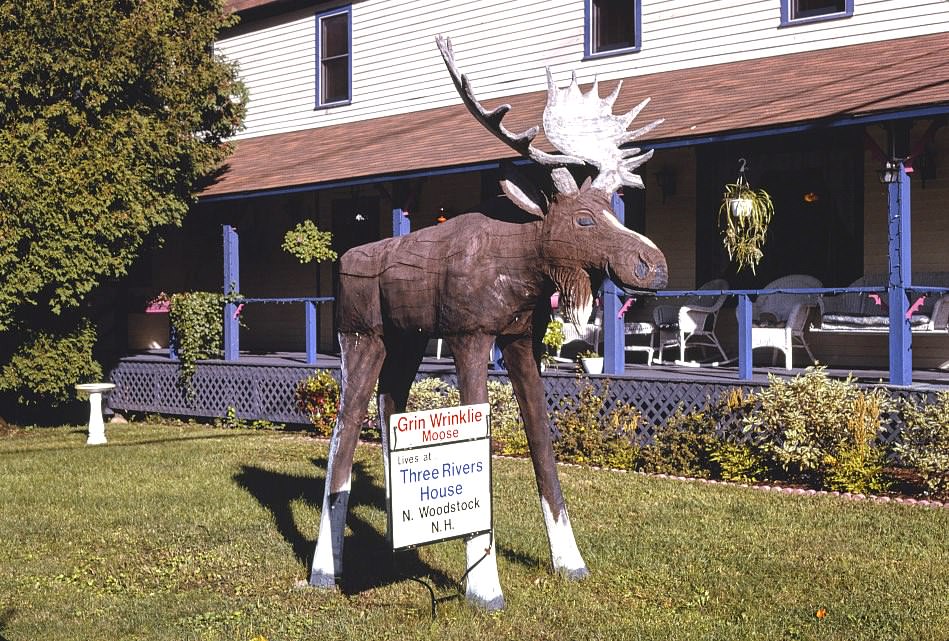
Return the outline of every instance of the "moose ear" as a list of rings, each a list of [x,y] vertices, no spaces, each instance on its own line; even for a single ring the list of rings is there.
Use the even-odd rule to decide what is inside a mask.
[[[507,166],[504,170],[500,185],[503,192],[518,208],[535,216],[542,218],[546,215],[547,199],[535,185],[520,172],[516,171],[513,167]]]

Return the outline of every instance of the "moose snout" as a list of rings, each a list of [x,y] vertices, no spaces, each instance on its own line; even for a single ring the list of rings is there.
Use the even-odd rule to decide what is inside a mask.
[[[662,262],[655,265],[652,274],[652,283],[648,288],[657,290],[665,288],[668,283],[668,269],[664,259]]]
[[[628,291],[645,290],[656,290],[666,288],[668,281],[668,268],[664,257],[661,253],[657,256],[645,256],[637,252],[627,254],[626,260],[618,261],[607,267],[607,276],[618,286]]]

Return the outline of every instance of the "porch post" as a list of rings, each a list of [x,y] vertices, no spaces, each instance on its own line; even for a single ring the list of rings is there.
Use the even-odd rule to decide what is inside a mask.
[[[752,357],[751,338],[752,316],[752,306],[748,294],[738,294],[737,318],[738,322],[738,372],[740,380],[752,380]]]
[[[406,235],[411,232],[411,227],[410,220],[406,212],[401,208],[394,208],[392,211],[392,235],[395,237]]]
[[[884,175],[888,188],[888,267],[889,275],[887,288],[889,312],[889,345],[890,383],[894,385],[912,385],[912,339],[909,320],[906,316],[908,309],[907,285],[911,285],[912,274],[911,251],[910,181],[902,160],[888,163]]]
[[[315,364],[317,361],[317,315],[316,302],[309,300],[304,302],[305,308],[305,334],[306,360],[307,364]]]
[[[622,374],[625,369],[625,341],[623,320],[617,317],[621,306],[619,295],[620,291],[614,283],[608,279],[603,283],[602,290],[604,349],[604,374]],[[611,202],[612,210],[621,224],[625,223],[625,205],[619,193],[613,193]]]
[[[226,295],[240,292],[239,273],[239,259],[238,236],[236,229],[230,225],[223,225],[223,269],[224,273],[223,292]],[[223,313],[224,331],[224,360],[228,361],[239,360],[239,322],[237,318],[237,305],[232,301],[225,304]]]

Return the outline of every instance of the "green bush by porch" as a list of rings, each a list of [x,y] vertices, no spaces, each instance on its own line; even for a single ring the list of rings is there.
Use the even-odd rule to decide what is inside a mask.
[[[232,148],[224,142],[242,127],[246,94],[233,65],[211,51],[220,29],[237,21],[218,0],[160,0],[145,3],[61,1],[55,4],[0,0],[0,31],[5,37],[0,52],[0,231],[0,364],[0,389],[21,404],[40,396],[42,405],[61,404],[73,397],[72,386],[99,376],[89,362],[93,357],[95,302],[89,299],[100,285],[126,275],[142,248],[157,241],[161,229],[181,225],[202,178],[217,168]],[[35,366],[45,371],[17,379],[11,372],[17,361],[38,356]],[[108,321],[98,330],[109,331]]]
[[[638,409],[621,401],[606,411],[610,394],[608,382],[598,390],[587,381],[575,397],[563,397],[551,413],[557,457],[562,461],[602,467],[749,483],[769,481],[842,492],[876,494],[889,490],[899,477],[917,477],[922,488],[902,487],[903,491],[918,491],[937,499],[949,498],[949,393],[942,394],[934,404],[894,400],[884,388],[860,388],[851,377],[840,381],[829,377],[823,367],[814,367],[789,380],[771,377],[770,385],[753,394],[744,394],[740,388],[691,412],[679,408],[644,441],[642,434],[643,418]],[[523,456],[529,452],[511,385],[489,382],[489,400],[492,406],[492,440],[495,453]],[[321,410],[315,413],[308,409],[318,434],[328,435],[335,420],[338,384],[327,372],[321,371],[299,383],[297,401]],[[407,411],[427,410],[460,404],[458,390],[444,381],[430,377],[412,384]],[[905,417],[906,432],[891,446],[882,437],[889,416],[898,411]],[[368,409],[368,424],[375,426],[374,400]]]

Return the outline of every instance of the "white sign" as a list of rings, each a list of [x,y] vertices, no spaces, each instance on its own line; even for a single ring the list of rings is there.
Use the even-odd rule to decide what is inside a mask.
[[[388,517],[390,538],[394,550],[490,531],[492,526],[490,425],[489,420],[490,405],[482,404],[392,415],[389,427],[389,476],[390,500]]]

